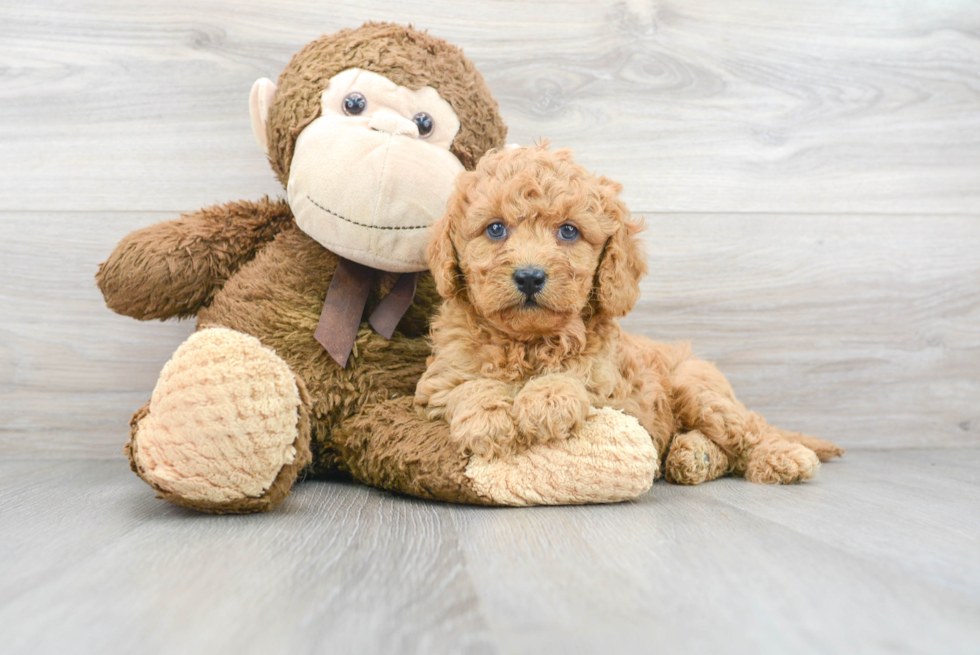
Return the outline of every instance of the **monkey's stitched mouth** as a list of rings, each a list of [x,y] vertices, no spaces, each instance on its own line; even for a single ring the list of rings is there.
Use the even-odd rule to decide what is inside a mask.
[[[312,198],[311,196],[307,195],[307,199],[315,206],[323,211],[348,223],[358,226],[371,229],[388,230],[411,230],[426,229],[430,225],[402,226],[382,226],[365,224],[345,217],[325,207]]]

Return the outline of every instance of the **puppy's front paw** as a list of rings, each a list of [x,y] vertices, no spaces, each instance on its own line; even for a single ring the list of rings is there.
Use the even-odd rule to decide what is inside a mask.
[[[490,406],[475,404],[457,411],[450,424],[450,436],[458,443],[461,450],[490,458],[512,455],[517,451],[519,440],[518,432],[511,414],[511,405],[502,400],[497,404]]]
[[[561,374],[550,374],[535,378],[528,382],[514,399],[513,412],[519,430],[529,444],[538,443],[567,438],[585,421],[590,409],[590,397],[583,383],[579,380],[570,376]]]

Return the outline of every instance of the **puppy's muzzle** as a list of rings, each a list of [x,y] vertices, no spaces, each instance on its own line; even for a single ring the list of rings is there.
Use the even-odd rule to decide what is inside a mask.
[[[523,267],[515,271],[513,275],[513,279],[518,289],[526,298],[530,300],[544,288],[547,280],[547,276],[544,270],[538,267]]]

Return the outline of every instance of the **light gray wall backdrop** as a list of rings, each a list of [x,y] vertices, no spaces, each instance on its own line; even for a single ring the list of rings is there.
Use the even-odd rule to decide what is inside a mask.
[[[151,0],[7,1],[0,4],[0,316],[0,452],[4,456],[119,457],[130,413],[147,399],[163,362],[192,329],[191,323],[139,323],[107,311],[92,280],[97,266],[126,232],[209,204],[282,192],[250,132],[246,99],[257,77],[275,77],[292,53],[319,34],[371,20],[407,21],[461,46],[483,71],[518,144],[546,137],[556,146],[572,147],[586,166],[622,182],[631,210],[647,217],[651,272],[628,328],[662,340],[691,340],[697,353],[718,363],[743,399],[783,427],[805,430],[853,449],[977,444],[980,425],[980,8],[977,2],[708,0],[635,2],[454,0],[381,2]]]

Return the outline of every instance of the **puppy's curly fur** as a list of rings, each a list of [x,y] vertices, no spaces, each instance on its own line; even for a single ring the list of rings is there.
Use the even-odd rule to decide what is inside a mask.
[[[590,407],[611,406],[636,417],[651,436],[664,461],[665,476],[674,483],[695,484],[733,472],[758,483],[788,483],[814,477],[821,461],[843,453],[833,443],[776,428],[738,402],[729,384],[713,364],[694,358],[688,347],[658,343],[622,332],[616,320],[630,311],[640,295],[639,281],[647,271],[641,240],[642,221],[634,219],[618,196],[622,186],[575,164],[570,150],[551,151],[546,145],[501,151],[485,156],[474,171],[460,175],[444,216],[435,225],[427,256],[440,294],[446,299],[432,327],[433,352],[414,399],[430,419],[446,421],[461,450],[489,457],[506,457],[534,443],[569,437],[586,418]]]

